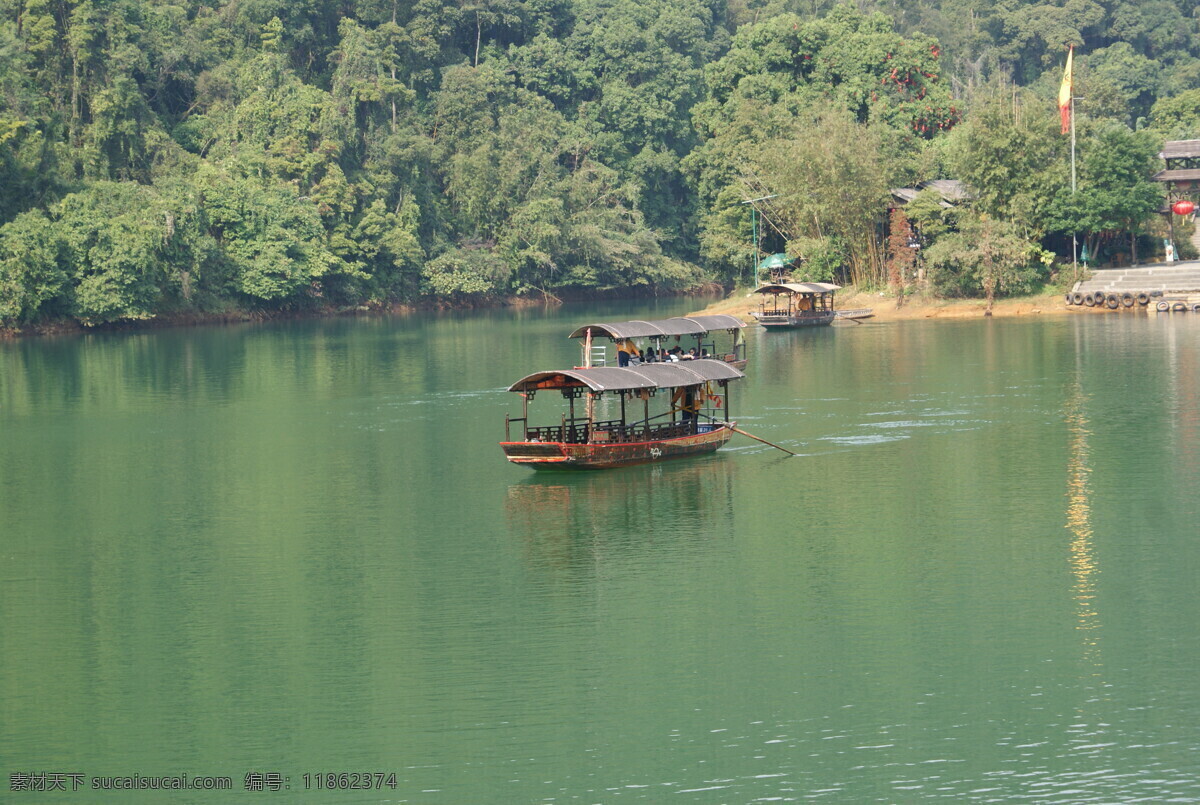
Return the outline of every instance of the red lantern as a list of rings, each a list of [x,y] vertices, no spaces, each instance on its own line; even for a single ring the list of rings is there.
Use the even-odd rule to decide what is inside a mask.
[[[1173,212],[1178,215],[1187,215],[1192,213],[1195,209],[1195,204],[1188,200],[1179,200],[1172,207]]]

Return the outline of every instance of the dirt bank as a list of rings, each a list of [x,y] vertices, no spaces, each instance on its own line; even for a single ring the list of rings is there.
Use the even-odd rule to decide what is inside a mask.
[[[948,319],[983,318],[987,306],[985,300],[931,300],[918,297],[906,298],[903,305],[898,308],[894,297],[870,293],[851,292],[838,294],[835,305],[839,309],[872,308],[875,320],[891,320],[931,318]],[[1061,294],[1057,293],[998,300],[993,303],[992,315],[996,317],[1056,315],[1093,310],[1081,308],[1068,308]],[[758,308],[761,298],[757,295],[747,296],[744,290],[736,293],[696,313],[710,314],[721,313],[739,316],[751,322],[750,311]]]

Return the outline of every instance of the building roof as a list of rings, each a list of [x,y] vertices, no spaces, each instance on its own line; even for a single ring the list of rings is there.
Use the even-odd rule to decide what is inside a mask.
[[[1166,159],[1200,157],[1200,139],[1191,139],[1193,140],[1169,141],[1164,143],[1163,148],[1159,155],[1160,158]]]
[[[610,337],[614,339],[692,335],[703,335],[713,330],[724,329],[730,330],[743,328],[747,325],[740,319],[732,315],[718,314],[701,316],[675,317],[670,319],[649,321],[639,320],[611,323],[594,323],[581,326],[570,333],[569,338],[584,338],[590,328],[594,337]]]
[[[943,208],[949,208],[960,202],[970,199],[972,195],[964,183],[958,180],[946,179],[941,179],[922,182],[914,187],[906,188],[895,188],[890,190],[891,195],[902,205],[912,201],[922,190],[931,189],[941,195],[940,203]]]
[[[1162,182],[1175,182],[1196,181],[1200,180],[1200,169],[1172,169],[1170,170],[1162,170],[1153,175],[1154,180]]]
[[[541,389],[560,389],[585,386],[594,392],[670,388],[699,385],[711,381],[731,380],[745,377],[744,373],[724,361],[711,359],[678,362],[642,364],[635,367],[606,367],[536,372],[514,383],[508,390],[516,392],[535,391]]]
[[[810,282],[806,283],[775,283],[763,285],[755,289],[754,293],[764,294],[768,293],[777,294],[790,293],[803,295],[832,293],[842,287],[828,283],[821,283]]]

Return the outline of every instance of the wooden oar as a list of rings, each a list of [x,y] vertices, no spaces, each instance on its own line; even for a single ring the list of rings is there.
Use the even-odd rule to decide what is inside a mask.
[[[729,425],[726,423],[731,430],[780,450],[793,456],[797,456],[797,454],[785,448],[749,433],[735,426]]]
[[[791,451],[778,445],[756,436],[729,423],[717,419],[706,414],[700,413],[714,423],[721,424],[738,433],[794,456],[799,455]]]

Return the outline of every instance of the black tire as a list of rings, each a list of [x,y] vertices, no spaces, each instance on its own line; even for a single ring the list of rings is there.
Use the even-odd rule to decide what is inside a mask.
[[[1095,298],[1093,294],[1087,292],[1084,296],[1083,302],[1085,306],[1090,307],[1095,306]]]
[[[1065,301],[1066,305],[1071,306],[1073,303],[1072,298],[1072,294],[1066,292],[1065,297]]]
[[[1122,306],[1127,308],[1132,307],[1135,303],[1135,299],[1132,293],[1127,292],[1122,294],[1120,298]]]
[[[1151,297],[1160,297],[1164,294],[1163,293],[1162,291],[1156,291],[1151,291],[1150,294]]]
[[[1165,312],[1169,311],[1170,307],[1169,302],[1161,301],[1156,304],[1156,310],[1159,312]]]
[[[1191,311],[1194,313],[1200,313],[1200,303],[1197,303],[1192,305]]]
[[[1182,302],[1176,302],[1171,306],[1172,312],[1186,312],[1187,308],[1186,304]]]
[[[1078,305],[1082,305],[1084,301],[1084,295],[1079,292],[1075,292],[1071,294],[1073,304]]]
[[[1108,294],[1105,300],[1105,305],[1110,309],[1116,310],[1120,305],[1120,299],[1114,294]]]
[[[1146,292],[1142,292],[1137,295],[1137,301],[1139,305],[1144,306],[1149,305],[1150,297]]]

